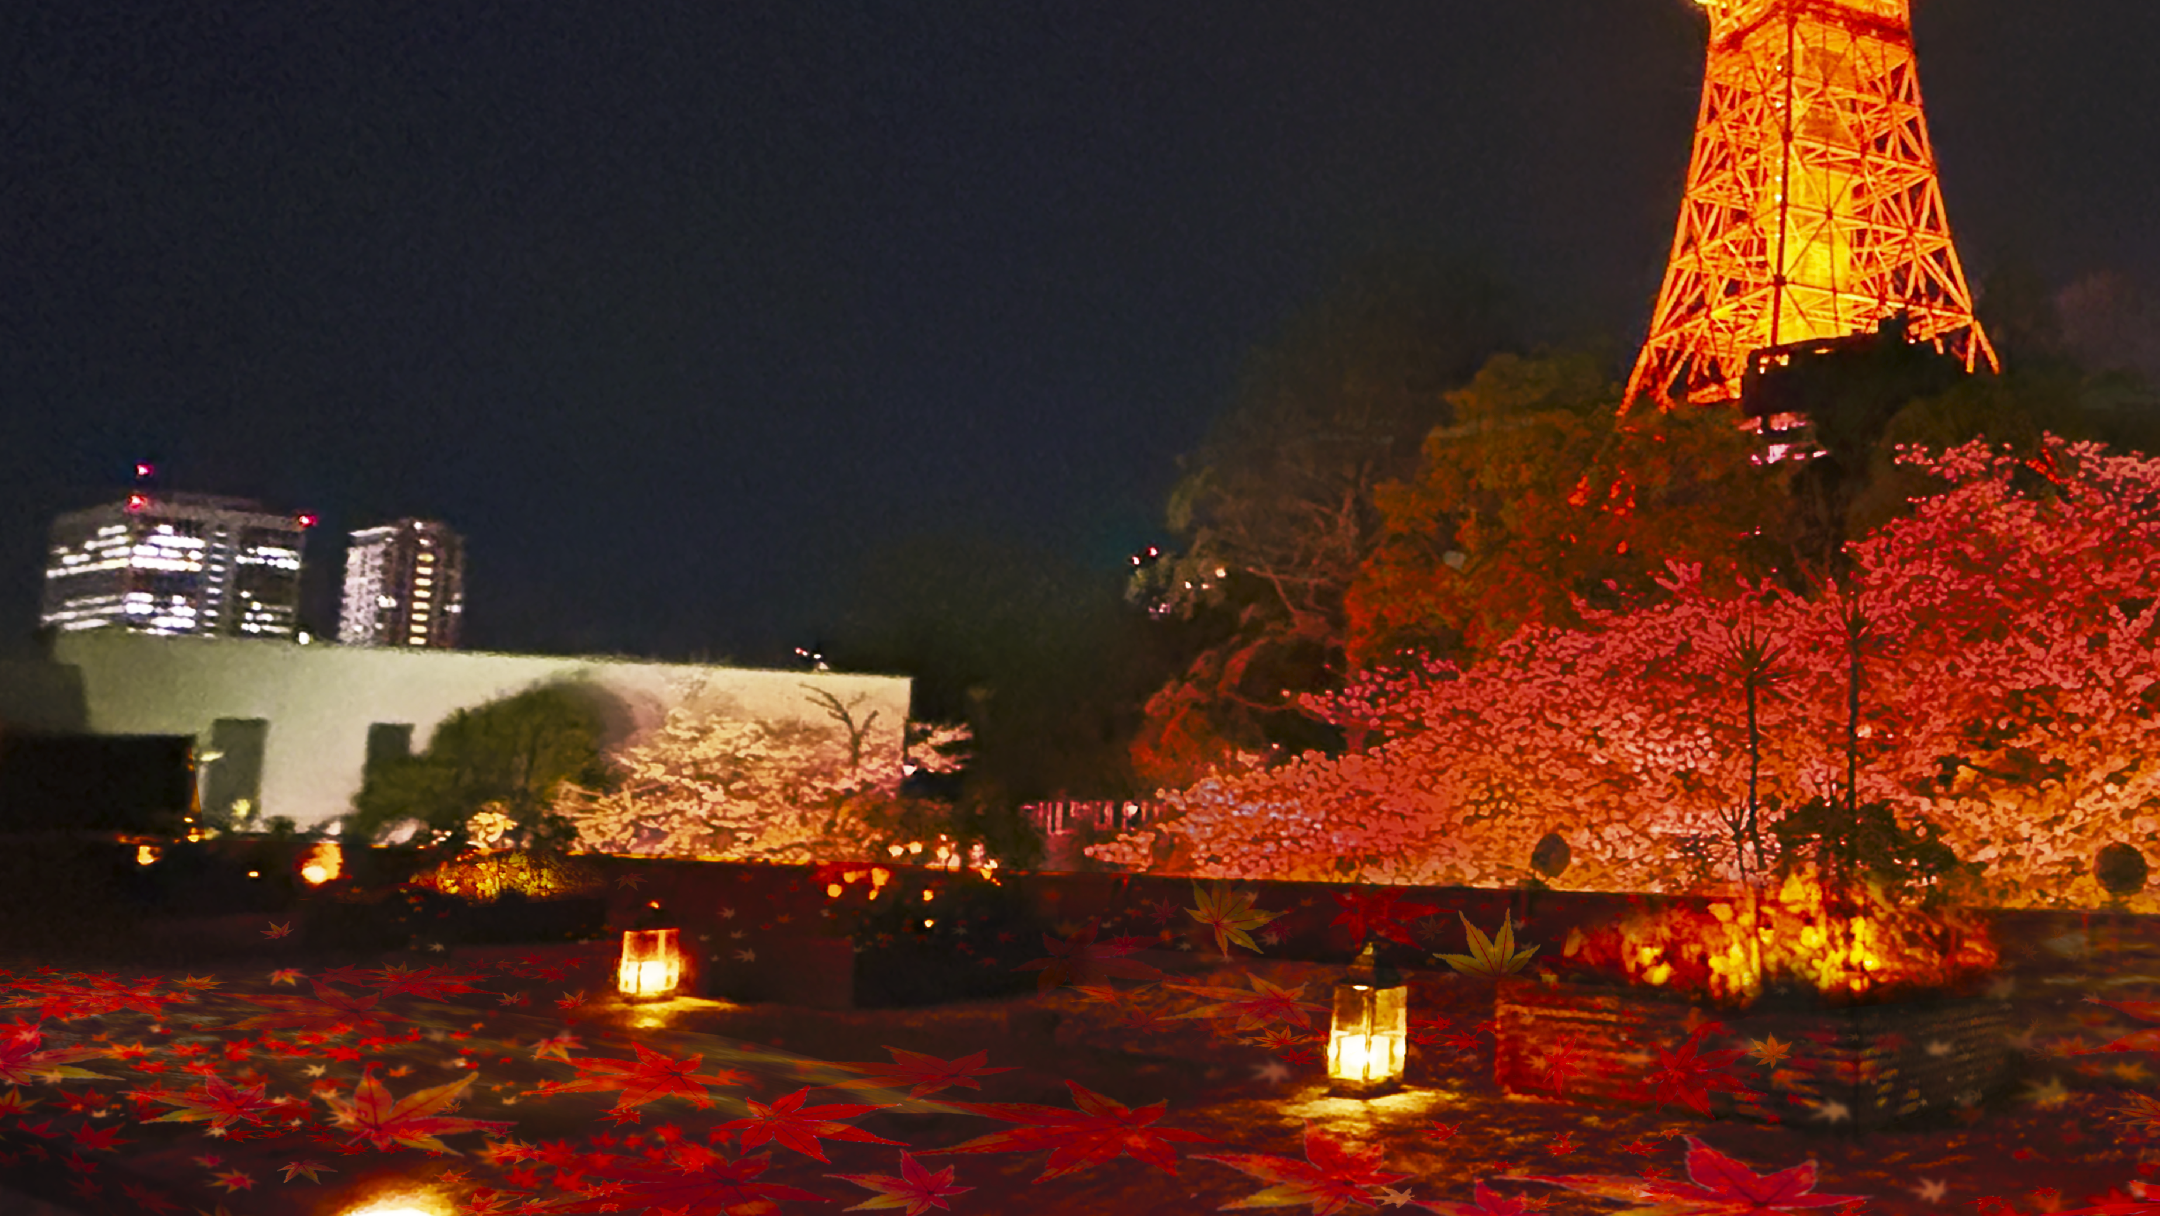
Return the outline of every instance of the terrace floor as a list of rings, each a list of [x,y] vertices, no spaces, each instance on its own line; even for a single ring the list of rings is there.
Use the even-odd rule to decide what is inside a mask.
[[[2138,1113],[2159,1082],[2137,1001],[2160,998],[2160,925],[2061,940],[2049,965],[2003,976],[1994,993],[2012,1006],[2013,1072],[1998,1094],[1933,1124],[1861,1135],[1821,1117],[1778,1126],[1502,1096],[1492,1082],[1492,983],[1441,971],[1412,975],[1418,1019],[1431,1025],[1401,1094],[1368,1102],[1328,1098],[1313,1059],[1238,1042],[1232,1022],[1170,1016],[1203,1003],[1200,996],[1106,981],[1008,999],[907,1009],[827,1010],[689,1000],[629,1007],[605,995],[608,968],[598,949],[403,952],[375,959],[313,959],[269,952],[199,970],[24,956],[1,961],[0,1095],[0,1212],[334,1213],[382,1187],[422,1186],[407,1206],[422,1212],[803,1212],[847,1209],[880,1193],[833,1175],[902,1175],[902,1147],[968,1191],[941,1196],[951,1212],[1064,1214],[1207,1212],[1273,1193],[1291,1211],[1332,1211],[1308,1161],[1305,1129],[1379,1150],[1371,1167],[1394,1177],[1343,1191],[1385,1211],[1421,1202],[1471,1204],[1476,1182],[1557,1213],[1620,1211],[1610,1199],[1519,1176],[1608,1176],[1611,1199],[1649,1178],[1686,1181],[1689,1136],[1763,1174],[1813,1161],[1819,1193],[1864,1197],[1867,1213],[1963,1210],[1992,1195],[2022,1211],[2071,1211],[2160,1182],[2159,1102]],[[892,1062],[888,1047],[949,1061],[986,1052],[972,1081],[910,1097],[913,1075],[888,1089],[823,1087],[866,1075],[844,1065]],[[1168,951],[1140,956],[1179,983],[1225,985],[1250,972],[1291,986],[1301,973],[1243,953],[1229,963]],[[1074,1085],[1134,1108],[1166,1102],[1156,1121],[1108,1136],[1075,1113]],[[774,1126],[715,1132],[808,1087],[808,1105],[872,1104],[877,1110],[805,1112]],[[1027,1110],[971,1111],[963,1103],[1025,1104],[1067,1111],[1074,1119],[961,1152],[934,1152],[1026,1126]],[[389,1100],[467,1079],[454,1108],[392,1110]],[[1745,1083],[1770,1085],[1769,1068],[1741,1059],[1729,1071]],[[1201,1154],[1272,1155],[1250,1174]],[[1075,1155],[1070,1172],[1041,1179],[1057,1152]],[[398,1144],[435,1134],[445,1153]],[[1665,1211],[1782,1210],[1697,1204]],[[371,1114],[366,1077],[387,1087]]]

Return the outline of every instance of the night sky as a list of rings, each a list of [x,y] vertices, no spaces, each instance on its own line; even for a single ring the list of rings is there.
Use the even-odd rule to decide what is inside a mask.
[[[1687,0],[915,2],[481,3],[17,3],[0,14],[0,632],[28,637],[49,517],[123,492],[137,458],[156,459],[170,488],[245,495],[323,518],[309,548],[315,628],[330,630],[345,531],[409,513],[441,517],[469,537],[468,644],[491,649],[773,659],[839,613],[867,558],[926,535],[987,533],[1107,571],[1160,534],[1162,495],[1232,389],[1240,360],[1367,250],[1417,246],[1475,257],[1513,288],[1542,338],[1639,340],[1669,245],[1698,93],[1705,22]],[[1973,280],[2014,258],[2059,286],[2105,270],[2160,288],[2160,5],[2148,0],[1922,0],[1916,20],[1925,90],[1954,232]]]

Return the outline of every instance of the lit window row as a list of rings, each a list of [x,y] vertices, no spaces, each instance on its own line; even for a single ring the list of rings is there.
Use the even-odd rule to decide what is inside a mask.
[[[123,557],[118,559],[111,559],[91,564],[61,569],[48,569],[45,575],[49,578],[67,577],[82,574],[130,568],[131,560]]]

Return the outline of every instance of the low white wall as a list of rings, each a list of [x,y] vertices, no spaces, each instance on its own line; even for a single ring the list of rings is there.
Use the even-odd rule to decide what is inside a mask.
[[[844,704],[860,700],[855,719],[877,712],[870,744],[899,751],[912,685],[906,677],[762,670],[607,659],[290,643],[263,639],[160,637],[111,629],[62,634],[55,642],[54,658],[81,671],[91,733],[192,735],[207,749],[213,722],[222,718],[267,720],[268,728],[262,779],[262,814],[287,816],[305,828],[344,814],[361,783],[370,724],[411,723],[416,753],[449,714],[561,678],[587,679],[611,693],[635,714],[641,732],[658,724],[669,709],[685,703],[746,719],[833,724],[824,710],[809,700],[811,688],[829,691]]]

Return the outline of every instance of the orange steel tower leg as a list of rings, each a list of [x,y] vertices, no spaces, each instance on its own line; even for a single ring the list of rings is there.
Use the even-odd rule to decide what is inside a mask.
[[[1973,313],[1972,298],[1950,236],[1919,90],[1908,0],[1698,0],[1709,12],[1711,30],[1702,100],[1674,247],[1647,339],[1629,383],[1628,402],[1648,393],[1662,409],[1681,401],[1712,403],[1737,399],[1747,355],[1761,348],[1869,331],[1897,312],[1909,314],[1912,336],[1962,360],[1967,370],[2000,365]]]

